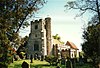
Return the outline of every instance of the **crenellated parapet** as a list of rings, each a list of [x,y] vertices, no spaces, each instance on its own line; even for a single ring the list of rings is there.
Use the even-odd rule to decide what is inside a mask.
[[[29,37],[30,36],[29,38],[28,45],[27,44],[28,49],[27,53],[30,54],[36,55],[34,54],[43,55],[45,56],[46,55],[50,55],[51,47],[50,49],[51,45],[51,18],[47,17],[49,18],[42,19],[31,21],[31,29]]]

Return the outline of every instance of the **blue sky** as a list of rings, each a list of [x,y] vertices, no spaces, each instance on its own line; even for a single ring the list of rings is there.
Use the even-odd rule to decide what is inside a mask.
[[[36,17],[43,18],[43,19],[47,17],[51,17],[52,35],[59,34],[59,35],[61,38],[61,40],[65,42],[70,41],[74,43],[80,50],[81,48],[81,43],[83,42],[82,37],[82,31],[83,31],[82,29],[84,24],[87,23],[88,18],[89,17],[85,16],[78,17],[75,19],[76,14],[80,13],[76,10],[74,10],[64,11],[67,9],[63,6],[66,4],[66,0],[48,0],[47,4],[45,4],[43,8],[38,11],[35,15]],[[24,30],[26,31],[21,31],[20,34],[22,36],[28,35],[30,31],[30,27],[29,27]]]

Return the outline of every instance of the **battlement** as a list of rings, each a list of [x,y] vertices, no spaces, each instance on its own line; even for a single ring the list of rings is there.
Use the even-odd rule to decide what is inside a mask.
[[[37,23],[45,21],[49,21],[48,22],[50,21],[51,23],[51,19],[52,18],[48,17],[44,19],[40,19],[36,20],[30,22],[33,23]]]
[[[28,45],[28,53],[31,54],[36,55],[34,54],[42,55],[46,56],[44,55],[50,55],[51,51],[51,19],[52,18],[48,17],[44,19],[40,19],[31,21],[31,32],[29,36],[30,36],[29,39],[27,47]],[[38,42],[35,42],[36,41]]]

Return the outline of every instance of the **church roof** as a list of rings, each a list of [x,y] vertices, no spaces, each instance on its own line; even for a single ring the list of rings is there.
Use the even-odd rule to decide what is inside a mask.
[[[72,42],[67,41],[66,45],[67,45],[74,49],[78,50],[78,49],[74,43]]]

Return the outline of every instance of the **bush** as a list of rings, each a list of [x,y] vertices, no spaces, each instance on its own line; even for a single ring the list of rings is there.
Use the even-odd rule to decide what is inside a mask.
[[[66,63],[66,68],[76,68],[75,65],[74,67],[72,63],[69,58]]]
[[[16,62],[19,58],[19,56],[18,55],[14,55],[14,59]]]
[[[0,63],[0,68],[8,68],[8,64],[1,62]]]
[[[24,52],[20,52],[19,56],[22,60],[25,56],[25,53]]]
[[[49,65],[57,65],[58,63],[58,58],[53,56],[45,56],[45,60],[51,64]]]

